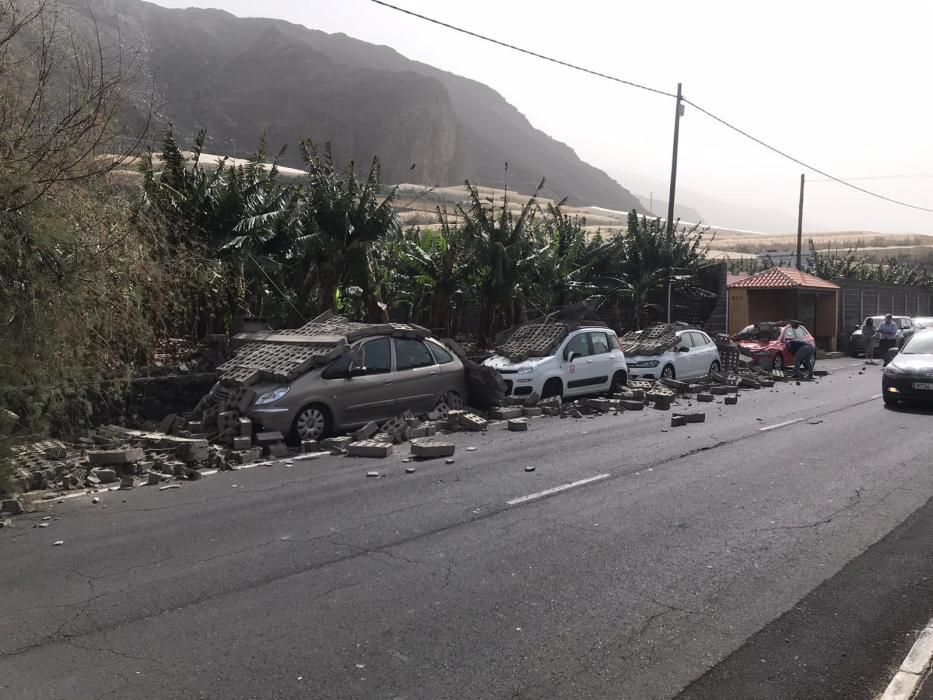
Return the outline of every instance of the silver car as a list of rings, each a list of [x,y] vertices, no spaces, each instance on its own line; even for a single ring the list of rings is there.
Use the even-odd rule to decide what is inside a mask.
[[[409,409],[417,415],[429,412],[442,402],[455,409],[463,408],[467,392],[464,366],[457,356],[436,340],[375,336],[358,341],[351,347],[351,351],[323,366],[311,370],[286,384],[262,383],[253,386],[258,396],[248,417],[263,430],[279,431],[291,441],[320,439],[330,434],[355,428],[372,421],[385,421]]]

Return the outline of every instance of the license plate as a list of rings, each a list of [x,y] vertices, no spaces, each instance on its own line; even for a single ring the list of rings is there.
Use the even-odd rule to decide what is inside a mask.
[[[912,383],[912,388],[916,390],[922,390],[933,391],[933,383],[917,382]]]

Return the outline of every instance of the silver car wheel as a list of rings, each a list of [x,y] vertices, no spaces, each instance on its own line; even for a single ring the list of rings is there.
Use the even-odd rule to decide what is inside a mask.
[[[298,437],[302,440],[317,440],[322,436],[326,428],[326,417],[320,408],[313,406],[305,409],[296,417],[295,430]]]

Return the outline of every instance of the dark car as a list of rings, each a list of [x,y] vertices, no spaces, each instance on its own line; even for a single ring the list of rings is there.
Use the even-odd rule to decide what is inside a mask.
[[[894,405],[902,401],[918,401],[933,402],[933,329],[918,330],[892,358],[885,369],[882,376],[883,401],[889,405]]]
[[[897,347],[902,347],[905,342],[909,339],[915,330],[913,321],[910,317],[904,316],[894,316],[892,319],[898,328],[896,339]],[[850,336],[849,348],[850,354],[854,357],[865,353],[865,340],[862,336],[862,327],[868,319],[867,316],[861,327],[857,326]],[[877,329],[880,324],[885,321],[885,316],[872,316],[874,327]]]

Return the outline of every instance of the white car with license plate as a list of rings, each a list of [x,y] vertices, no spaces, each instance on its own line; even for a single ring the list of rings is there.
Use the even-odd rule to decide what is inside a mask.
[[[583,327],[570,332],[559,344],[551,355],[544,357],[532,357],[516,363],[503,356],[496,355],[486,360],[483,364],[497,370],[505,381],[507,388],[507,396],[521,398],[536,393],[542,398],[553,396],[569,397],[617,390],[627,382],[627,370],[626,359],[615,332],[605,327]]]
[[[656,355],[630,356],[627,362],[630,379],[656,380],[661,378],[678,379],[693,379],[702,377],[721,370],[721,358],[717,347],[713,340],[703,331],[687,329],[676,332],[677,341],[673,348],[663,353]]]

